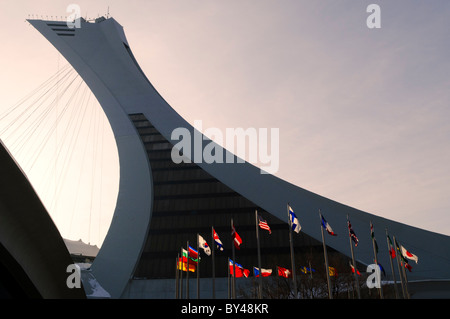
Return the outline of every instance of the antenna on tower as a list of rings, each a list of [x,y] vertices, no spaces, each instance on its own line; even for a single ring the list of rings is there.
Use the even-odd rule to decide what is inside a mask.
[[[108,5],[107,12],[107,18],[109,18],[109,7]]]

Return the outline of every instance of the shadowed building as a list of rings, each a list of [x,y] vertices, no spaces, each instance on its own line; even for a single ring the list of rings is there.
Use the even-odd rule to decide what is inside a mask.
[[[44,298],[48,299],[85,298],[83,286],[79,289],[70,289],[66,282],[71,273],[67,272],[67,267],[73,262],[60,234],[26,176],[0,141],[0,173],[1,177],[0,188],[0,298],[30,298],[35,299]]]

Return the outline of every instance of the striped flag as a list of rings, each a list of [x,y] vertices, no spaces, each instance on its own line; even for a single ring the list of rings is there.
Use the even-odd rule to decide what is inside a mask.
[[[259,224],[260,228],[265,230],[269,231],[269,234],[271,234],[271,230],[267,222],[265,221],[267,220],[261,219],[263,218],[259,215],[258,214]]]
[[[230,275],[234,276],[234,268],[237,268],[236,269],[236,278],[244,277],[248,278],[250,271],[247,269],[246,269],[241,265],[237,263],[236,264],[235,263],[236,267],[234,267],[234,264],[232,260],[229,260],[229,265]]]
[[[216,245],[219,250],[222,251],[224,250],[223,245],[218,235],[213,228],[213,237]]]
[[[272,273],[272,269],[267,269],[261,268],[261,273],[262,277],[266,277],[271,275]],[[260,272],[259,269],[260,268],[254,267],[254,275],[255,277],[259,277]]]
[[[180,257],[178,260],[177,267],[178,269],[183,271],[187,271],[187,259],[184,257]],[[195,272],[196,270],[196,266],[194,263],[190,262],[189,265],[189,271],[191,272]]]
[[[195,259],[199,260],[199,256],[198,251],[193,248],[189,245],[189,256],[190,258],[195,260]]]
[[[197,265],[198,261],[199,263],[198,252],[190,246],[189,247],[189,263],[192,264],[190,263]],[[188,251],[187,250],[183,248],[182,251],[182,256],[184,261],[187,262],[188,255]]]
[[[322,223],[321,223],[323,228],[331,235],[333,236],[337,236],[337,233],[336,235],[331,227],[322,215],[321,214]]]

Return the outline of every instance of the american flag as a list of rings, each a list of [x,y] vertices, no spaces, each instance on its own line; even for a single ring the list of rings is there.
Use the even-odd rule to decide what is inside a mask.
[[[269,232],[269,234],[271,234],[271,230],[267,222],[263,219],[262,218],[262,217],[258,215],[259,220],[259,224],[260,228],[265,229],[263,230],[268,230]]]

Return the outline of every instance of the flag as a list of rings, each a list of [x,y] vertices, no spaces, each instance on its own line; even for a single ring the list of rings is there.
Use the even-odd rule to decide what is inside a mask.
[[[308,267],[304,266],[300,268],[300,271],[305,274],[313,272],[315,272],[315,269]]]
[[[266,277],[271,275],[272,273],[272,269],[267,269],[261,268],[261,273],[262,277]],[[254,276],[258,278],[260,273],[259,268],[255,267],[253,268],[254,272]]]
[[[211,255],[211,250],[209,246],[205,240],[201,235],[197,235],[200,237],[198,237],[199,243],[199,247],[202,248],[206,255]]]
[[[394,249],[391,245],[390,248],[389,253],[392,259],[394,259],[396,256],[396,254]]]
[[[406,268],[410,271],[408,272],[412,272],[412,266],[410,266],[408,262],[406,262],[404,264],[405,268]]]
[[[401,245],[396,241],[398,240],[395,240],[395,244],[396,248],[398,251],[399,257],[400,257],[402,262],[407,263],[408,263],[407,259],[406,258],[403,254],[401,250]]]
[[[213,228],[213,237],[216,245],[219,250],[222,251],[224,250],[223,245],[217,234]]]
[[[370,223],[371,235],[371,237],[374,243],[375,247],[375,250],[377,254],[378,252],[378,246],[375,238],[373,225],[371,221]]]
[[[236,267],[234,267],[233,262],[232,260],[229,260],[229,264],[230,274],[231,275],[233,276],[234,272],[234,268],[236,268],[236,278],[244,277],[248,278],[250,271],[247,269],[246,269],[241,265],[237,263],[236,262]]]
[[[277,266],[278,277],[279,276],[286,278],[290,278],[292,275],[291,271],[288,269],[281,267]]]
[[[337,271],[334,267],[329,266],[329,275],[333,277],[333,276],[336,277],[338,276]]]
[[[350,221],[348,221],[349,234],[354,243],[354,244],[356,248],[359,242],[359,240],[356,235],[352,228]]]
[[[294,231],[297,233],[299,233],[301,229],[301,225],[300,225],[298,220],[292,208],[288,205],[289,214],[291,226],[293,231]]]
[[[355,268],[351,263],[350,261],[349,263],[353,274],[354,272],[355,274]],[[356,269],[356,273],[359,275],[361,275],[358,269]]]
[[[189,255],[190,259],[191,259],[198,262],[199,260],[199,256],[198,251],[193,248],[189,245]]]
[[[187,259],[184,257],[180,257],[178,260],[177,267],[179,270],[186,271],[187,267]],[[196,270],[196,266],[195,264],[190,262],[189,265],[189,271],[191,272],[195,272]]]
[[[232,230],[231,234],[234,244],[237,249],[240,249],[240,245],[242,244],[242,240],[238,233],[236,231],[234,225],[232,225]]]
[[[401,245],[400,246],[402,255],[406,258],[411,259],[409,260],[414,260],[416,263],[417,265],[418,261],[418,257],[410,252]]]
[[[189,263],[192,264],[190,263],[197,265],[198,261],[199,261],[198,254],[193,248],[189,246]],[[186,251],[183,247],[182,252],[182,257],[184,262],[187,262],[188,254],[187,249]]]
[[[387,236],[389,243],[389,253],[392,259],[394,259],[396,257],[396,253],[391,240],[389,236],[387,234]]]
[[[258,216],[259,222],[259,226],[261,229],[268,230],[269,232],[269,234],[271,234],[271,230],[267,222],[263,219],[262,218],[259,214]]]
[[[322,215],[321,216],[322,222],[322,226],[329,234],[333,236],[337,236],[337,233],[336,235],[331,227]]]
[[[404,256],[401,248],[403,248],[403,246],[398,243],[396,239],[395,241],[395,245],[399,255],[398,255],[401,259],[401,263],[404,263],[404,267],[407,268],[411,273],[412,269],[412,268],[411,264],[410,266],[406,258],[406,256]]]

